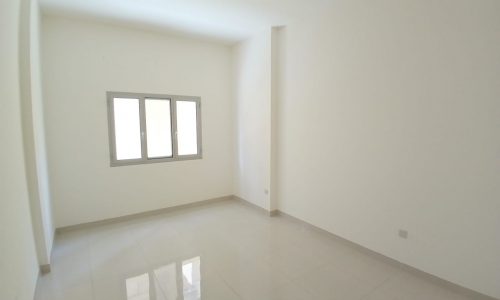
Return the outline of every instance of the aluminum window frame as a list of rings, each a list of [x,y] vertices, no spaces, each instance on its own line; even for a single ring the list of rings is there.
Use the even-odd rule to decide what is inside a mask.
[[[109,142],[110,164],[111,167],[145,164],[168,162],[202,159],[202,137],[201,114],[201,97],[195,96],[188,96],[161,94],[120,92],[106,91],[108,118],[108,136]],[[114,98],[138,99],[139,103],[140,136],[141,146],[141,158],[135,159],[128,159],[118,160],[116,157],[116,141],[115,130],[114,107]],[[147,147],[147,137],[145,99],[170,100],[170,115],[171,127],[172,153],[172,157],[148,158]],[[178,155],[177,124],[177,101],[196,102],[196,108],[197,148],[197,154],[193,155]]]

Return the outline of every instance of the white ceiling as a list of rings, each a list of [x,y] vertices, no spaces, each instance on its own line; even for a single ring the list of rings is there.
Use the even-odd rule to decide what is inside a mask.
[[[40,0],[43,13],[98,19],[140,27],[146,27],[173,32],[177,32],[214,39],[229,43],[244,39],[256,31],[273,26],[281,26],[293,19],[309,14],[313,14],[328,4],[332,0]]]

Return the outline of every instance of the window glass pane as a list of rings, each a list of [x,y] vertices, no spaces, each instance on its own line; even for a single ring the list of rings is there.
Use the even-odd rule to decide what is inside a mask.
[[[162,99],[145,99],[146,122],[147,142],[147,148],[148,158],[172,157],[171,118],[170,105],[170,100]]]
[[[176,101],[177,125],[178,155],[194,155],[198,154],[197,135],[197,113],[196,102],[188,101]]]
[[[140,128],[139,105],[139,100],[130,98],[114,98],[114,121],[116,153],[116,160],[136,159],[141,158],[141,145]]]

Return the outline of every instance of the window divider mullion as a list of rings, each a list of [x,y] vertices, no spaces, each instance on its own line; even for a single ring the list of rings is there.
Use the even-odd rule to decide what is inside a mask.
[[[139,108],[140,118],[141,138],[141,150],[142,154],[141,158],[143,161],[147,161],[147,133],[146,122],[145,101],[145,97],[139,97]]]
[[[172,148],[173,152],[172,156],[174,160],[178,158],[178,152],[177,131],[177,124],[176,103],[176,99],[173,97],[171,97],[171,119],[172,125],[171,123],[172,135],[171,133],[172,139]]]
[[[113,99],[114,99],[112,96],[108,91],[107,95],[108,115],[108,132],[109,140],[110,158],[110,162],[113,163],[117,161],[116,148],[115,130],[114,105]]]
[[[197,142],[197,152],[198,150],[197,156],[202,157],[203,148],[202,147],[202,134],[201,115],[201,101],[198,99],[195,100],[196,104],[196,122],[197,134],[196,138]]]

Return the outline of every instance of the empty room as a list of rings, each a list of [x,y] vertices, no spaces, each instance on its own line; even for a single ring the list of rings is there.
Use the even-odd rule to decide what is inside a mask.
[[[500,300],[500,0],[0,0],[0,300]]]

